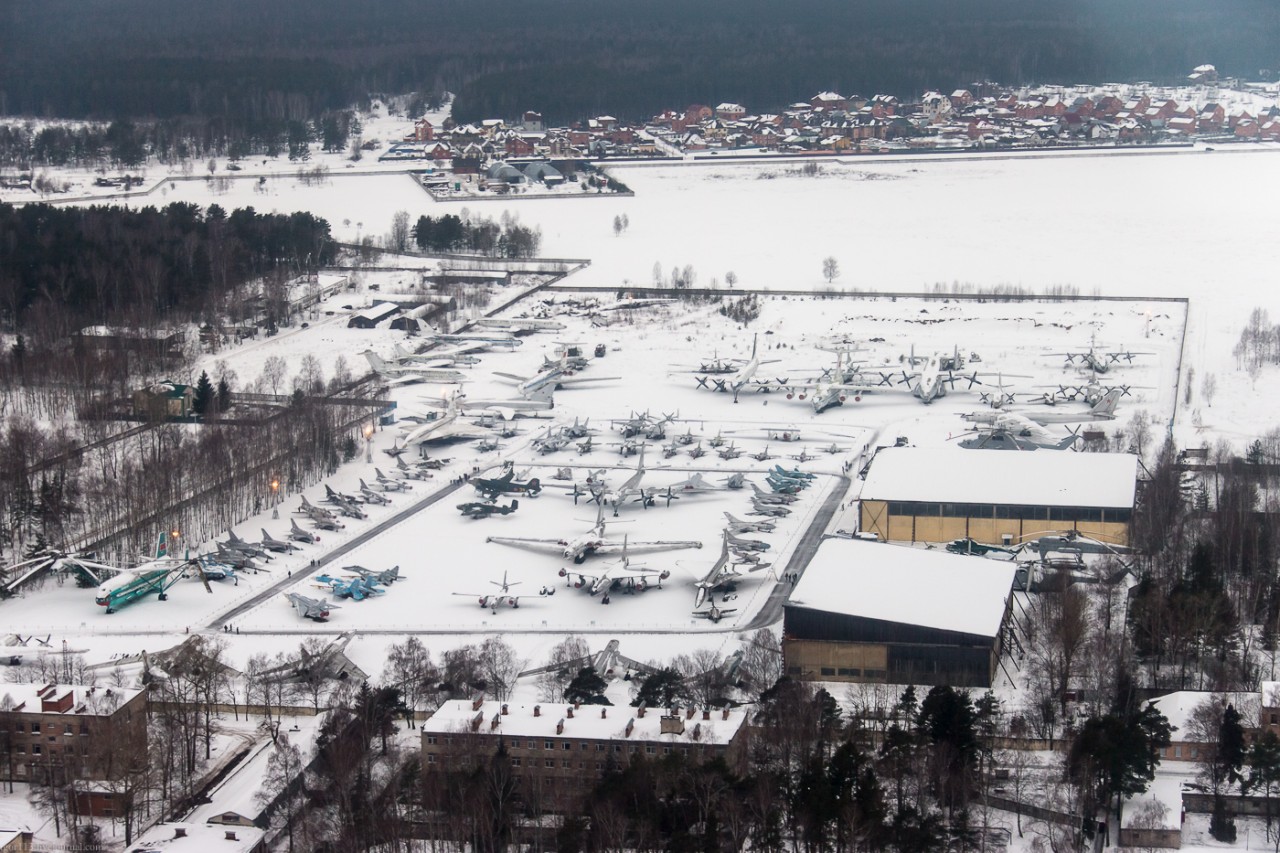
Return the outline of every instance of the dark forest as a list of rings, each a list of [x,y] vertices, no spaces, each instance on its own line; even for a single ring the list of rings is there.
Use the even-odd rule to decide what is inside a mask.
[[[692,103],[742,102],[752,110],[775,110],[823,89],[868,95],[883,91],[907,98],[988,78],[1004,84],[1127,81],[1178,82],[1198,63],[1214,63],[1224,75],[1271,76],[1280,65],[1280,17],[1269,0],[805,0],[784,4],[754,0],[660,0],[639,4],[582,0],[533,0],[521,4],[466,0],[306,0],[193,2],[189,0],[20,0],[0,6],[0,114],[102,119],[199,117],[222,128],[310,120],[382,93],[456,91],[455,115],[461,122],[540,109],[551,122],[566,122],[607,111],[630,120]]]

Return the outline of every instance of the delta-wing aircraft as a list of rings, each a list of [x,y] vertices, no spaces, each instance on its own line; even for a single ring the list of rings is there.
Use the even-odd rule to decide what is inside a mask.
[[[378,583],[388,586],[401,579],[399,571],[399,564],[388,569],[377,571],[373,570],[357,565],[343,566],[343,571],[354,573]]]
[[[411,365],[393,365],[388,363],[372,350],[366,350],[363,354],[369,362],[373,370],[381,380],[390,384],[425,383],[448,384],[459,384],[465,380],[465,375],[456,369],[422,367]]]
[[[262,534],[261,545],[265,550],[278,553],[291,553],[295,548],[289,537],[284,540],[275,539],[264,528],[260,530]]]
[[[571,560],[576,564],[581,564],[589,557],[595,555],[605,556],[617,553],[637,554],[652,553],[702,547],[701,541],[659,541],[628,543],[627,537],[621,540],[609,538],[606,533],[606,521],[604,515],[604,503],[599,503],[596,522],[588,532],[574,537],[553,539],[505,537],[488,537],[485,541],[535,551],[553,554]]]

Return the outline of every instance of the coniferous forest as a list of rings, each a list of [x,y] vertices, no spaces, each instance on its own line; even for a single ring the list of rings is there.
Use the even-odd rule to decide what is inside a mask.
[[[742,102],[754,110],[776,109],[824,88],[867,95],[882,91],[907,97],[988,78],[1006,84],[1099,81],[1175,82],[1199,63],[1215,63],[1223,74],[1257,78],[1280,68],[1280,19],[1269,0],[933,0],[810,0],[781,4],[758,0],[658,0],[641,4],[579,0],[534,0],[519,4],[488,0],[379,0],[358,4],[345,0],[222,0],[53,0],[4,4],[0,11],[0,114],[108,119],[197,118],[212,135],[277,135],[292,122],[312,121],[378,93],[421,92],[426,100],[446,89],[459,93],[453,114],[462,122],[538,109],[552,122],[568,121],[603,112],[634,119],[693,103]]]

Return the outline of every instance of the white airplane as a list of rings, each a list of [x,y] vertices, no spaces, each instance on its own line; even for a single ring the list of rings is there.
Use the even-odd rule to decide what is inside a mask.
[[[737,534],[757,532],[764,533],[773,532],[776,526],[774,522],[768,521],[751,521],[738,519],[728,512],[723,512],[728,522],[728,530]]]
[[[500,319],[492,318],[484,318],[476,321],[475,325],[486,328],[503,329],[517,334],[521,332],[552,331],[560,331],[566,329],[566,325],[556,320],[533,318]]]
[[[361,494],[362,498],[365,502],[383,505],[387,505],[391,503],[391,499],[381,492],[371,488],[365,483],[363,479],[359,480]]]
[[[274,538],[263,528],[261,530],[262,534],[261,547],[269,551],[280,553],[291,553],[296,547],[288,539],[284,540],[278,540]]]
[[[393,347],[393,360],[397,365],[406,366],[411,366],[415,365],[427,368],[450,368],[462,365],[472,365],[479,363],[479,359],[465,352],[460,348],[452,350],[436,350],[420,354],[412,352],[397,342]]]
[[[465,374],[453,369],[392,365],[387,363],[377,353],[367,349],[363,354],[369,362],[373,370],[382,380],[395,384],[415,383],[416,382],[442,384],[459,384],[466,380]]]
[[[965,419],[977,424],[985,424],[1011,431],[1019,431],[1031,429],[1050,424],[1064,424],[1083,423],[1104,420],[1114,420],[1116,407],[1123,392],[1122,388],[1113,388],[1087,410],[1082,412],[1049,412],[1041,410],[1003,411],[977,411],[962,415]]]
[[[315,544],[319,542],[319,537],[313,533],[298,526],[296,520],[291,519],[291,529],[289,533],[288,538],[292,541],[302,542],[308,544]]]
[[[659,571],[631,565],[629,555],[624,551],[620,559],[609,563],[600,571],[595,574],[562,568],[557,573],[566,579],[568,585],[578,589],[586,589],[591,596],[604,592],[602,604],[610,603],[609,592],[620,588],[636,592],[642,592],[648,589],[651,583],[655,583],[660,587],[662,581],[669,577],[670,572],[666,570]]]
[[[738,402],[738,393],[752,381],[757,371],[762,364],[775,363],[780,359],[761,360],[757,352],[758,340],[758,335],[753,337],[753,345],[751,358],[734,374],[722,383],[717,382],[717,386],[726,388],[733,393],[734,404]]]
[[[927,404],[945,395],[952,389],[957,378],[953,371],[944,365],[954,363],[954,356],[937,353],[919,358],[912,353],[907,360],[913,369],[909,372],[904,370],[898,384],[908,386],[914,396]],[[970,387],[977,382],[976,373],[968,379]]]
[[[545,539],[537,538],[489,537],[485,541],[552,554],[571,560],[576,564],[582,564],[589,556],[619,553],[651,553],[702,547],[701,541],[658,541],[629,544],[626,538],[621,541],[607,538],[603,504],[599,504],[596,523],[587,533],[571,538]]]
[[[510,335],[496,335],[465,333],[448,334],[442,333],[436,333],[429,336],[428,340],[435,342],[459,345],[473,345],[480,344],[490,348],[498,347],[512,349],[523,345],[522,341]]]
[[[324,598],[314,599],[295,593],[286,593],[287,598],[294,609],[298,611],[300,616],[319,622],[327,621],[332,609],[340,609],[339,605],[331,603]]]
[[[518,610],[521,596],[511,594],[511,588],[520,584],[520,582],[509,582],[507,572],[504,571],[502,582],[488,581],[492,585],[500,588],[500,592],[478,593],[452,593],[456,596],[466,596],[478,599],[480,607],[489,609],[495,615],[499,606],[507,606]],[[544,587],[540,590],[539,595],[544,596],[554,595],[554,588]]]
[[[465,398],[461,392],[456,392],[448,398],[445,412],[434,419],[405,432],[404,441],[405,445],[441,441],[480,438],[487,438],[492,434],[488,431],[461,421],[460,401]]]
[[[551,392],[568,386],[601,381],[615,381],[621,378],[616,376],[601,376],[581,377],[569,376],[564,366],[559,365],[542,371],[531,377],[495,371],[495,375],[516,382],[517,391],[521,397],[527,400],[539,397],[544,397]]]
[[[385,491],[391,491],[402,492],[411,490],[411,485],[406,480],[387,477],[379,468],[375,467],[376,482],[379,488]]]
[[[713,602],[711,606],[707,611],[696,610],[692,613],[695,616],[708,619],[715,624],[721,621],[724,617],[737,612],[737,608],[730,608],[726,609],[718,608]]]
[[[732,585],[741,575],[737,568],[738,564],[732,563],[728,537],[728,530],[722,537],[722,551],[717,561],[704,577],[695,582],[695,609],[700,608],[707,599],[709,594],[716,589]],[[749,571],[757,571],[764,567],[760,565],[754,565]]]
[[[727,545],[734,550],[743,552],[750,551],[762,552],[770,549],[770,544],[761,540],[740,538],[726,529],[724,534]]]
[[[1046,353],[1046,355],[1064,357],[1068,364],[1074,364],[1078,358],[1081,364],[1099,374],[1106,374],[1113,365],[1131,364],[1136,356],[1149,356],[1157,354],[1152,352],[1118,351],[1106,351],[1097,349],[1095,338],[1091,337],[1089,348],[1085,351]]]

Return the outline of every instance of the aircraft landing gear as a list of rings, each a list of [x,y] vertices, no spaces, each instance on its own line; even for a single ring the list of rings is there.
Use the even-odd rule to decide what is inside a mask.
[[[606,605],[610,604],[610,596],[606,593],[601,600],[602,605]]]
[[[109,614],[113,614],[116,612],[114,608],[112,608],[108,607],[106,610],[106,614],[111,615]]]
[[[159,594],[158,599],[161,601],[167,601],[168,599],[167,593],[161,593]]]

